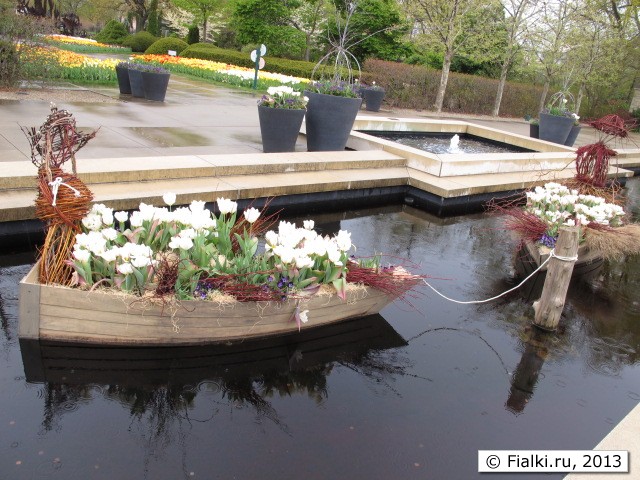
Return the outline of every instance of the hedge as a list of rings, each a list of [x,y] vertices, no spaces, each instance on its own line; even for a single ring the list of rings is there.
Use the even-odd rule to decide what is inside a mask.
[[[250,68],[254,68],[254,62],[250,59],[249,54],[232,50],[222,49],[208,43],[196,43],[183,50],[180,56],[190,58],[194,58],[215,61]],[[270,72],[304,78],[310,78],[316,64],[312,62],[293,60],[271,57],[267,55],[265,58],[266,65],[264,69]]]
[[[374,81],[385,88],[386,92],[385,102],[391,106],[402,108],[433,110],[441,75],[441,71],[425,67],[372,59],[364,61],[362,78],[363,82],[370,84]],[[450,72],[444,101],[443,110],[449,112],[491,115],[499,81],[496,79]],[[500,116],[521,117],[526,115],[537,116],[538,105],[543,89],[538,86],[513,82],[507,82],[504,89],[500,112]]]

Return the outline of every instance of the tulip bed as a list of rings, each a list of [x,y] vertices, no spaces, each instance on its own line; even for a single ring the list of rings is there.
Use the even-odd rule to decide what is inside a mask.
[[[97,59],[81,54],[52,47],[37,46],[25,52],[27,59],[25,66],[30,76],[69,80],[77,82],[104,83],[111,83],[116,81],[115,65],[119,62],[115,59]]]
[[[178,57],[166,55],[134,55],[136,61],[161,65],[172,72],[190,75],[222,83],[244,87],[253,87],[254,70],[247,68],[213,61],[191,58]],[[300,86],[309,82],[309,79],[268,72],[260,71],[258,79],[258,89],[265,90],[271,86],[278,86],[284,84],[295,86]]]
[[[46,43],[60,49],[67,50],[78,53],[115,53],[130,54],[132,49],[120,46],[101,43],[91,39],[61,35],[45,35],[43,38]]]

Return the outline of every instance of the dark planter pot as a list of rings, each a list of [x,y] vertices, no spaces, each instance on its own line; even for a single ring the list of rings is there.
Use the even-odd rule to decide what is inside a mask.
[[[307,143],[308,151],[344,151],[352,127],[362,102],[362,98],[348,98],[305,91],[304,95],[308,97],[309,101],[307,105],[306,124]]]
[[[572,147],[574,144],[581,129],[581,126],[579,126],[573,125],[571,130],[564,144],[566,146]]]
[[[142,98],[145,96],[142,77],[142,72],[138,70],[132,69],[128,69],[129,82],[130,80],[131,93],[134,97],[138,97]]]
[[[118,83],[120,94],[131,94],[131,89],[129,77],[129,70],[126,68],[116,67],[116,71]]]
[[[144,97],[149,100],[163,102],[165,98],[170,76],[170,74],[168,73],[142,72],[142,82],[144,90]]]
[[[540,139],[564,145],[568,137],[574,122],[573,118],[542,113],[540,113],[539,124],[539,137]]]
[[[537,124],[530,124],[530,131],[529,133],[531,138],[539,138],[539,125]]]
[[[295,151],[295,147],[305,113],[305,109],[287,109],[258,106],[259,117],[263,148],[264,153],[291,152]]]
[[[365,107],[367,111],[379,112],[383,99],[385,95],[385,91],[380,89],[363,89],[362,94],[363,98],[365,102]]]

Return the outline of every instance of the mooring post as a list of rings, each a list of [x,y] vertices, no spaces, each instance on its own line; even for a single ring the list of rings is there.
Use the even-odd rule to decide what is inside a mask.
[[[547,274],[540,299],[533,304],[535,314],[534,325],[546,330],[556,330],[564,307],[566,296],[577,256],[579,239],[579,226],[572,227],[561,227],[555,247],[555,254],[548,263]]]

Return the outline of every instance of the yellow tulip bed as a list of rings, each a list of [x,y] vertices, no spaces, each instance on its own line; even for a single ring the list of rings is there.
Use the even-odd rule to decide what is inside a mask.
[[[46,43],[61,49],[73,51],[77,53],[131,53],[131,49],[115,45],[104,44],[91,39],[55,34],[45,35],[42,37]]]
[[[116,59],[97,59],[85,55],[48,46],[36,46],[24,52],[28,60],[24,62],[25,68],[32,70],[32,76],[63,79],[80,82],[109,83],[116,81],[115,65],[120,61]]]
[[[159,65],[173,72],[186,74],[238,86],[252,87],[254,77],[254,69],[206,60],[165,55],[147,55],[134,55],[134,60]],[[283,84],[296,85],[308,83],[309,79],[268,72],[261,70],[258,77],[258,88],[263,90],[271,86],[278,86]]]
[[[122,60],[116,59],[98,59],[83,54],[60,49],[53,46],[37,46],[24,50],[23,54],[27,57],[26,68],[32,70],[31,77],[57,78],[78,82],[103,83],[111,83],[116,81],[115,66]],[[212,61],[163,55],[136,55],[131,58],[137,62],[160,65],[172,72],[190,75],[217,82],[238,86],[249,87],[253,86],[254,71],[253,69]],[[301,87],[311,80],[268,72],[261,70],[259,74],[258,85],[259,90],[265,90],[269,87],[285,84]],[[85,38],[71,41],[87,41]]]

